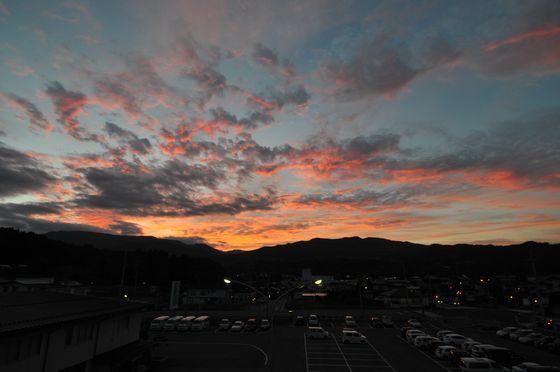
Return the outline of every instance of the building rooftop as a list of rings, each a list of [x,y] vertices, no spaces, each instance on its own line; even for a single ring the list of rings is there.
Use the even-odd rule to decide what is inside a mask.
[[[121,301],[121,300],[72,295],[60,293],[43,291],[39,292],[19,292],[0,295],[0,333],[15,331],[24,329],[49,326],[62,323],[120,313],[141,309],[145,305],[141,303]]]

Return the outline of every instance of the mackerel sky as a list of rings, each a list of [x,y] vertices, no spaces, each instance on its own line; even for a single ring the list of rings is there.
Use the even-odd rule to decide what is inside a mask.
[[[207,242],[220,249],[247,249],[316,237],[374,236],[425,243],[510,243],[530,240],[560,242],[560,1],[238,1],[44,1],[0,0],[0,225],[38,232],[58,230],[89,230],[122,234],[140,234]]]

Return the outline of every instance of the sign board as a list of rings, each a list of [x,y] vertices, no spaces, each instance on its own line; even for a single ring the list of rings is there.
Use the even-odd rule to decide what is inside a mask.
[[[181,282],[179,281],[173,281],[171,284],[171,290],[169,308],[171,310],[177,309],[179,305],[180,294],[180,290]]]

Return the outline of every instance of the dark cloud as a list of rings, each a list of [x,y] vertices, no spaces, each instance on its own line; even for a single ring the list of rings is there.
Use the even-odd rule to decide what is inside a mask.
[[[142,235],[143,231],[141,227],[138,225],[134,223],[129,222],[120,220],[116,220],[116,221],[108,226],[111,230],[119,234],[124,235]]]
[[[295,67],[289,60],[285,59],[281,60],[276,51],[266,46],[261,43],[255,43],[252,56],[255,62],[270,69],[271,72],[277,72],[287,78],[291,78],[295,76],[296,72]]]
[[[292,105],[301,106],[306,105],[310,98],[309,94],[305,88],[301,86],[297,86],[281,92],[277,91],[271,93],[271,97],[276,106],[280,108],[284,107],[286,105]]]
[[[261,195],[256,194],[224,193],[216,190],[219,184],[226,181],[226,175],[224,171],[215,167],[196,165],[191,165],[175,160],[166,162],[162,167],[152,169],[149,173],[137,170],[131,173],[123,173],[116,169],[109,169],[87,168],[81,170],[88,186],[73,202],[76,206],[114,210],[127,215],[178,216],[185,216],[215,214],[235,214],[245,211],[270,209],[276,202],[276,194],[272,189],[268,189]],[[213,190],[215,196],[205,196],[204,190]]]
[[[536,2],[526,2],[527,8],[521,17],[512,19],[510,23],[510,32],[484,46],[482,55],[479,60],[482,71],[490,75],[502,77],[507,77],[525,73],[540,75],[551,73],[558,73],[560,69],[560,1],[538,1]]]
[[[205,244],[209,245],[209,243],[205,238],[197,236],[180,237],[168,236],[169,237],[164,237],[164,239],[176,240],[188,245],[201,244]]]
[[[102,142],[102,138],[95,134],[92,134],[81,126],[78,118],[89,101],[86,95],[80,92],[66,90],[60,82],[50,82],[45,91],[51,100],[55,108],[59,123],[62,124],[67,133],[74,138],[81,141],[89,141]]]
[[[105,122],[104,130],[110,137],[115,138],[121,143],[126,144],[131,151],[136,154],[144,155],[150,152],[152,148],[151,142],[146,138],[139,138],[133,131],[126,130],[115,124],[110,122]]]
[[[0,197],[12,196],[37,191],[41,191],[58,180],[47,171],[47,167],[32,156],[8,147],[0,141]]]
[[[74,231],[78,230],[85,231],[103,232],[108,233],[108,230],[85,224],[75,224],[48,220],[41,216],[50,215],[60,215],[64,210],[58,203],[50,202],[42,203],[26,203],[22,204],[8,203],[0,204],[0,225],[38,233],[45,233],[51,231]]]
[[[347,60],[335,60],[326,64],[325,69],[328,77],[335,81],[336,87],[336,95],[348,100],[385,95],[394,95],[400,91],[418,76],[432,69],[455,61],[461,54],[445,40],[439,39],[432,43],[425,56],[412,56],[406,45],[383,34],[368,43],[362,45],[354,56]]]
[[[225,123],[227,127],[236,128],[242,130],[253,130],[263,125],[267,125],[271,123],[274,119],[270,114],[257,111],[251,113],[248,117],[238,118],[234,115],[228,112],[224,109],[220,107],[209,110],[213,120],[220,123]]]
[[[0,98],[2,98],[12,107],[22,113],[26,115],[31,125],[32,129],[37,129],[48,132],[52,130],[52,126],[43,113],[39,110],[37,106],[28,100],[14,94],[10,93],[6,94],[0,92]]]

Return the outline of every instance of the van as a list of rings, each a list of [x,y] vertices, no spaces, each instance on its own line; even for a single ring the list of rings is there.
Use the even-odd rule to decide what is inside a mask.
[[[187,316],[183,318],[182,318],[178,324],[177,326],[177,330],[180,331],[188,331],[190,328],[194,319],[197,317],[193,316]]]
[[[164,323],[171,317],[168,316],[159,316],[151,321],[150,326],[150,330],[162,330],[163,328]]]
[[[194,331],[201,331],[205,329],[209,328],[209,317],[207,316],[200,316],[194,320],[191,325],[191,330]]]
[[[492,360],[487,358],[482,358],[466,357],[460,359],[459,368],[460,366],[461,371],[466,371],[489,372],[505,371],[508,370],[496,362]]]
[[[168,331],[176,330],[178,324],[183,318],[183,316],[173,316],[166,320],[163,326],[163,330]]]
[[[342,342],[345,343],[366,343],[367,341],[366,337],[360,333],[352,329],[343,329],[342,336]]]
[[[312,326],[308,327],[308,338],[313,339],[324,339],[329,338],[329,332],[318,326]]]

